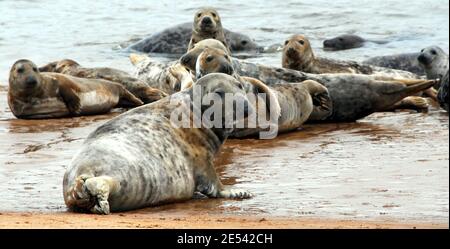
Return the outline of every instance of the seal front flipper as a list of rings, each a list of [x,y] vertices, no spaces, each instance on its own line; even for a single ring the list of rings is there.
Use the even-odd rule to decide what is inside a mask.
[[[76,115],[80,115],[81,113],[81,101],[79,97],[75,91],[71,87],[71,86],[63,81],[59,81],[59,93],[70,113]]]
[[[251,193],[245,190],[233,189],[228,186],[224,186],[221,182],[212,164],[208,164],[206,169],[202,172],[197,172],[200,170],[197,170],[195,180],[196,178],[196,190],[201,193],[211,198],[232,198],[245,199],[253,197]]]

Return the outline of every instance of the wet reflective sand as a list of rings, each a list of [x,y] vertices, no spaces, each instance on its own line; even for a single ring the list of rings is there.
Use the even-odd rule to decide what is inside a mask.
[[[129,212],[125,216],[152,215],[172,217],[203,213],[214,216],[265,217],[269,219],[326,219],[360,221],[387,221],[395,223],[414,223],[439,224],[448,228],[449,205],[449,119],[446,113],[433,107],[429,113],[400,112],[394,113],[378,113],[356,123],[334,124],[310,124],[296,132],[280,135],[276,140],[228,140],[216,162],[217,168],[225,184],[231,184],[238,188],[247,189],[257,195],[252,199],[240,201],[232,200],[198,200]],[[68,119],[27,121],[15,119],[7,108],[4,88],[0,93],[0,190],[2,197],[0,204],[0,219],[6,220],[6,212],[41,212],[58,217],[66,213],[62,195],[62,180],[65,169],[86,136],[99,125],[118,114],[121,110],[105,115]]]

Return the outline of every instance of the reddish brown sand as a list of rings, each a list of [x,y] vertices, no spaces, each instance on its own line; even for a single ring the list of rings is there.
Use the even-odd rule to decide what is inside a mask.
[[[119,110],[107,115],[51,120],[16,120],[7,107],[4,88],[0,93],[0,191],[2,195],[0,203],[0,228],[98,228],[137,228],[369,228],[448,228],[449,194],[449,117],[444,111],[434,108],[428,113],[401,112],[395,113],[377,113],[356,123],[336,124],[308,124],[299,131],[282,135],[273,140],[261,140],[251,139],[227,141],[216,161],[217,169],[224,183],[249,190],[255,194],[254,198],[242,201],[218,199],[197,200],[105,216],[70,213],[66,211],[62,196],[62,177],[73,155],[80,147],[84,138],[96,127],[118,114]]]

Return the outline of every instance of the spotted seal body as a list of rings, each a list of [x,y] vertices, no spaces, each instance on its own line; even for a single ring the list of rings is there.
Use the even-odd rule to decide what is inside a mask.
[[[140,99],[145,103],[150,103],[158,100],[168,95],[160,90],[150,87],[146,84],[123,71],[116,69],[104,67],[96,68],[87,68],[80,66],[80,64],[73,60],[66,59],[59,61],[52,62],[39,68],[39,72],[53,72],[60,73],[82,78],[97,79],[103,79],[121,84],[130,92]]]
[[[350,34],[343,34],[345,35],[341,35],[334,38],[324,40],[323,45],[324,50],[334,51],[351,49],[356,48],[363,47],[367,42],[371,42],[379,44],[384,44],[388,42],[386,41],[367,40],[359,36]]]
[[[417,59],[420,53],[403,53],[401,54],[379,56],[373,57],[362,61],[362,64],[365,64],[374,66],[394,69],[406,71],[411,72],[417,75],[421,76],[425,75],[425,71],[420,65]]]
[[[195,106],[196,101],[191,99],[196,95],[191,88],[161,100],[127,112],[111,120],[98,128],[88,136],[81,149],[74,157],[64,176],[63,189],[65,203],[70,209],[101,214],[106,214],[116,211],[122,211],[191,199],[196,191],[210,197],[247,198],[252,195],[246,191],[231,189],[223,186],[214,168],[213,160],[232,129],[227,129],[223,120],[220,127],[207,128],[203,125],[199,128],[186,128],[174,126],[170,120],[175,110],[180,110],[176,115],[183,114],[193,119],[196,112],[185,112],[199,107],[202,115],[209,105]],[[198,82],[203,95],[211,93],[217,94],[222,93],[240,94],[245,102],[245,94],[237,86],[238,82],[232,77],[221,74],[213,74]],[[234,112],[223,112],[227,115],[234,115]]]
[[[141,40],[129,45],[127,49],[148,53],[160,53],[180,55],[184,54],[188,50],[188,46],[192,35],[193,22],[187,22],[163,30]],[[223,28],[226,43],[229,45],[230,50],[233,54],[240,53],[256,54],[263,51],[263,47],[257,44],[247,35],[240,33],[231,31],[225,28]]]
[[[283,49],[282,66],[289,69],[298,70],[307,73],[319,74],[334,73],[345,73],[358,74],[377,75],[391,77],[414,78],[420,78],[420,77],[409,72],[385,68],[376,67],[359,63],[352,61],[343,61],[317,57],[315,56],[309,41],[304,35],[294,35],[285,41],[285,45]]]
[[[8,103],[12,112],[16,117],[26,119],[55,118],[70,116],[98,114],[109,112],[113,108],[120,105],[125,106],[138,106],[144,104],[139,99],[129,92],[121,85],[110,81],[94,79],[85,79],[57,73],[40,73],[36,65],[32,62],[28,60],[20,60],[15,62],[10,71],[8,98]]]
[[[301,82],[307,80],[313,80],[318,82],[325,86],[328,90],[333,103],[332,114],[324,119],[327,121],[346,122],[354,121],[365,117],[375,112],[384,111],[406,97],[410,96],[427,89],[436,83],[436,80],[413,79],[399,79],[369,75],[347,74],[313,74],[303,73],[299,71],[282,68],[271,67],[238,60],[233,60],[233,66],[238,74],[244,75],[258,79],[264,82],[270,86],[275,84],[282,83]],[[321,121],[324,118],[320,115],[317,115]],[[310,121],[316,121],[315,119]]]

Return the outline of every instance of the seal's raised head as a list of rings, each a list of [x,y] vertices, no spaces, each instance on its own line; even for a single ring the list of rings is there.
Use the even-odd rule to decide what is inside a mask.
[[[24,92],[33,91],[40,86],[41,78],[39,71],[36,65],[32,61],[23,59],[15,62],[10,70],[9,81],[9,86],[12,91],[17,91]]]
[[[220,29],[222,28],[220,16],[216,10],[212,8],[203,8],[196,12],[194,18],[193,28],[196,32],[201,33],[212,33],[216,32]]]
[[[215,72],[227,74],[232,76],[234,72],[230,56],[224,51],[219,49],[213,48],[207,48],[198,56],[196,66],[196,78],[199,79],[205,75]]]
[[[196,63],[198,56],[202,53],[204,49],[209,48],[213,48],[218,49],[223,51],[227,54],[229,55],[228,50],[225,45],[221,42],[215,39],[205,39],[195,44],[192,49],[191,49],[185,54],[180,58],[180,63],[191,71],[194,72],[196,71]]]
[[[426,48],[422,49],[417,59],[423,68],[427,71],[427,75],[430,79],[432,77],[435,78],[442,78],[445,72],[448,67],[448,56],[440,47],[436,46],[431,46]],[[430,71],[435,71],[437,72],[428,72]],[[438,72],[436,71],[440,71],[440,73]]]
[[[220,137],[223,138],[232,133],[237,123],[242,122],[254,111],[251,104],[241,83],[233,77],[222,73],[213,73],[205,76],[197,81],[195,86],[192,90],[195,99],[195,91],[201,92],[202,103],[201,106],[202,115],[214,115],[214,119],[210,121],[214,123],[213,131]],[[194,99],[193,101],[194,105],[199,102]],[[216,121],[216,117],[220,117],[222,118]],[[218,124],[215,122],[221,122]]]
[[[282,63],[284,68],[301,68],[306,67],[314,61],[314,56],[309,40],[303,35],[294,35],[285,41],[283,49]],[[293,64],[299,64],[299,66]]]

